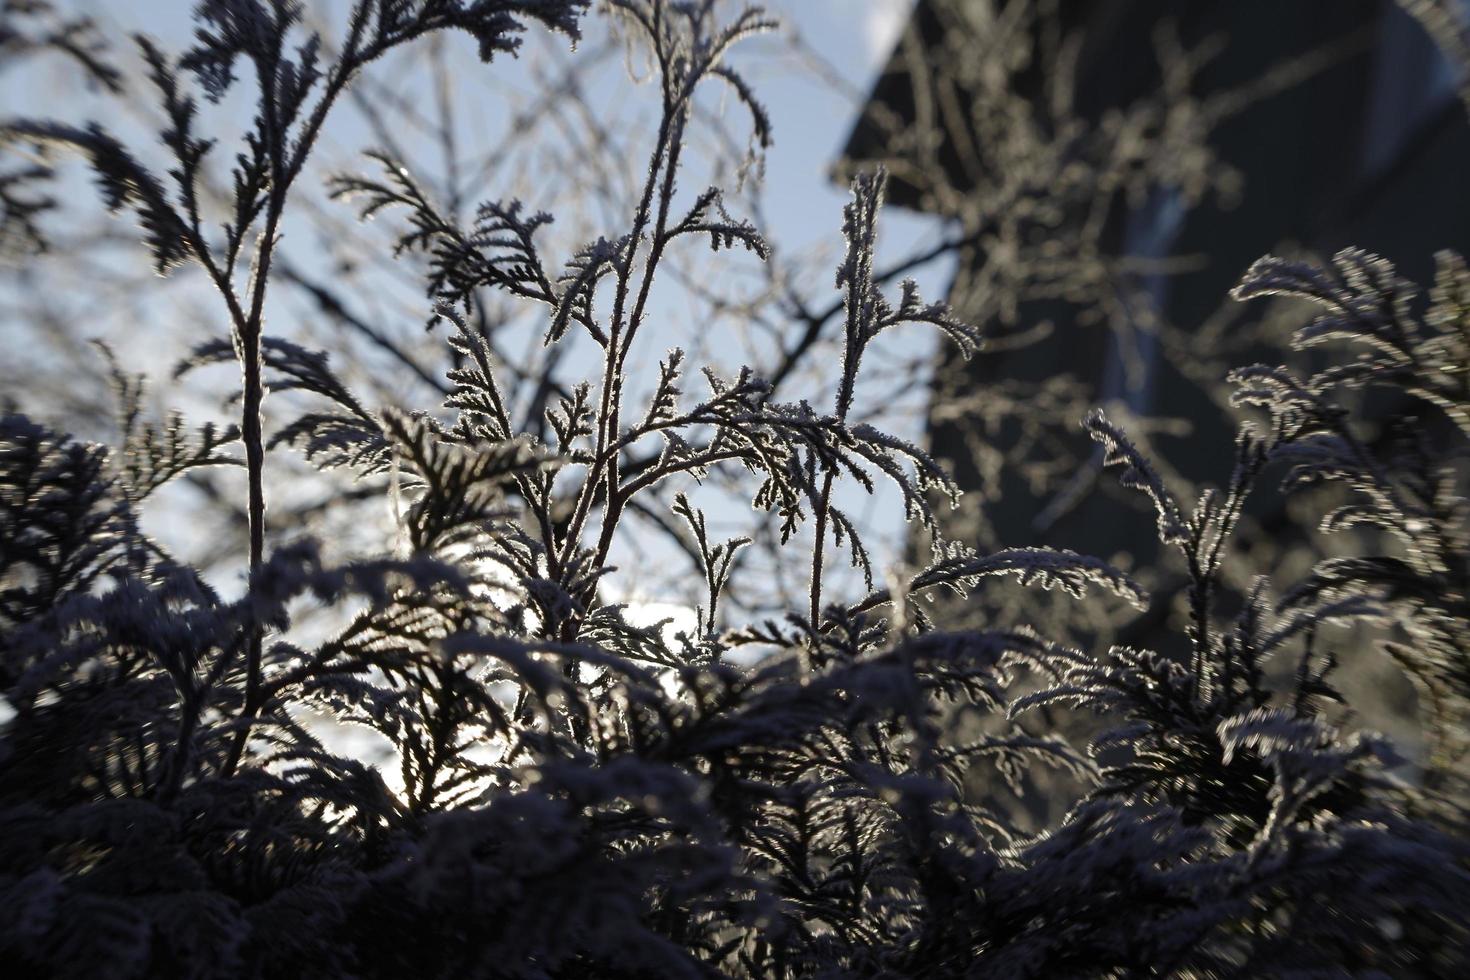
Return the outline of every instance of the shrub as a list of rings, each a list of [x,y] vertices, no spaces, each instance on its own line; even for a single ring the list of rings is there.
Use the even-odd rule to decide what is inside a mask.
[[[945,631],[926,600],[1001,576],[1084,600],[1143,603],[1138,584],[1106,563],[1062,550],[980,552],[937,537],[934,493],[957,491],[921,448],[853,420],[862,357],[878,333],[920,327],[939,329],[965,352],[985,339],[906,283],[894,298],[879,289],[872,270],[885,176],[858,177],[843,222],[846,251],[837,273],[845,321],[837,397],[829,408],[778,401],[759,377],[704,368],[698,395],[685,391],[684,354],[673,349],[656,365],[650,398],[634,404],[653,286],[668,253],[702,237],[714,250],[767,248],[712,188],[686,201],[676,192],[695,90],[723,85],[749,110],[757,141],[768,139],[764,110],[726,55],[745,37],[770,25],[757,10],[719,21],[712,4],[608,0],[653,56],[663,115],[636,213],[627,228],[548,265],[537,231],[552,219],[511,202],[486,203],[467,229],[436,209],[404,167],[382,158],[379,174],[334,183],[365,215],[395,213],[408,221],[399,248],[428,256],[430,308],[460,357],[442,413],[369,406],[335,375],[326,354],[266,333],[262,316],[279,225],[321,122],[353,75],[390,48],[439,30],[467,30],[483,58],[514,48],[514,31],[528,18],[575,36],[578,0],[358,0],[333,61],[315,37],[296,42],[298,8],[285,0],[201,3],[197,46],[175,58],[144,41],[177,167],[159,179],[103,128],[12,121],[5,138],[85,155],[111,208],[132,211],[159,270],[203,268],[231,316],[232,336],[197,348],[181,369],[237,358],[243,369],[238,428],[143,419],[140,379],[114,371],[125,438],[117,450],[79,442],[15,413],[0,422],[0,678],[12,714],[0,747],[0,946],[14,975],[443,976],[1459,975],[1470,898],[1462,804],[1469,547],[1466,547],[1463,438],[1470,434],[1470,280],[1446,255],[1430,305],[1417,316],[1410,290],[1381,259],[1349,251],[1331,269],[1264,259],[1237,293],[1302,295],[1323,307],[1300,344],[1366,344],[1367,356],[1299,380],[1282,367],[1245,368],[1233,376],[1243,405],[1265,413],[1237,435],[1234,474],[1191,508],[1120,428],[1096,412],[1084,424],[1131,486],[1150,498],[1164,545],[1177,549],[1190,570],[1188,658],[1115,648],[1102,660],[1045,638],[1045,624]],[[743,467],[755,476],[754,504],[794,553],[812,527],[808,603],[785,618],[724,628],[719,609],[743,539],[718,540],[692,492],[669,515],[687,525],[704,570],[703,601],[693,630],[634,627],[598,585],[613,560],[617,527],[635,500],[665,481],[691,488],[714,467]],[[1344,484],[1352,502],[1323,519],[1331,529],[1374,525],[1401,541],[1400,549],[1325,562],[1297,583],[1260,582],[1235,616],[1216,603],[1221,562],[1247,497],[1269,472],[1284,471],[1286,487]],[[1436,751],[1419,786],[1395,781],[1385,741],[1341,729],[1324,710],[1335,695],[1327,637],[1359,622],[1391,623],[1387,649],[1423,685]],[[325,471],[342,471],[385,492],[401,530],[396,554],[334,558],[307,536],[266,551],[268,460],[298,449]],[[195,467],[243,464],[248,472],[249,588],[228,599],[138,529],[156,488]],[[583,332],[600,351],[600,366],[546,413],[548,440],[523,432],[506,409],[500,368],[470,316],[475,289],[496,288],[539,308],[550,346]],[[231,216],[218,236],[199,213],[199,163],[214,145],[196,132],[186,73],[214,100],[247,62],[258,87],[258,117],[241,144]],[[855,520],[833,503],[838,481],[899,487],[907,516],[936,532],[932,562],[878,589]],[[1014,781],[1030,765],[1058,767],[1090,784],[1066,818],[1036,836],[1020,833],[967,787],[975,766]],[[1364,445],[1335,395],[1346,385],[1389,386],[1442,413],[1444,444]],[[1091,708],[1104,732],[1084,752],[1014,720],[1053,703]],[[368,728],[391,741],[396,773],[348,755],[309,721],[313,711]],[[316,404],[267,438],[259,414],[266,383]],[[830,550],[844,545],[870,591],[856,602],[824,590]],[[307,599],[335,610],[341,627],[319,642],[292,629]],[[959,717],[987,719],[983,735],[956,740]],[[629,468],[635,448],[656,444],[652,462]]]

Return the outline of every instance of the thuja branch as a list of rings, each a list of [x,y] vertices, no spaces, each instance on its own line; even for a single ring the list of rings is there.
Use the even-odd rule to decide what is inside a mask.
[[[610,6],[634,24],[650,43],[659,74],[661,105],[660,122],[631,229],[614,259],[615,288],[611,321],[606,342],[593,461],[578,497],[561,554],[564,564],[578,544],[587,517],[600,496],[603,502],[603,518],[593,556],[600,566],[609,553],[623,507],[630,495],[620,490],[621,462],[619,447],[623,373],[639,329],[645,317],[653,285],[665,249],[678,230],[669,227],[685,133],[696,89],[707,79],[720,79],[733,86],[752,113],[757,138],[763,147],[770,139],[764,111],[754,102],[742,81],[719,62],[735,41],[776,26],[757,8],[746,9],[731,25],[716,30],[708,10],[677,10],[639,0],[618,0]],[[649,242],[634,289],[636,254],[646,236]],[[729,235],[722,227],[699,226],[714,236]],[[700,199],[707,207],[713,196]]]
[[[111,208],[135,210],[160,273],[189,260],[199,263],[221,295],[228,311],[234,348],[242,370],[241,429],[247,472],[248,565],[253,587],[264,562],[266,532],[265,447],[261,424],[264,320],[273,261],[288,198],[338,97],[365,66],[398,46],[442,30],[463,30],[476,38],[485,62],[498,52],[515,50],[521,18],[533,18],[574,38],[586,0],[557,0],[531,5],[512,0],[466,6],[459,0],[435,0],[413,5],[375,0],[359,0],[352,8],[341,53],[325,71],[320,65],[320,38],[314,33],[289,52],[288,43],[302,16],[299,5],[281,0],[237,2],[206,0],[197,7],[201,24],[196,45],[175,61],[146,39],[138,40],[170,126],[160,136],[174,158],[173,193],[98,125],[81,131],[51,124],[7,123],[3,138],[66,146],[87,155]],[[185,93],[179,72],[192,72],[209,100],[218,102],[235,81],[234,66],[242,58],[254,67],[257,113],[233,167],[233,193],[222,245],[212,246],[203,229],[199,206],[204,161],[215,142],[194,136],[196,102]],[[243,722],[222,769],[228,775],[238,764],[253,719],[261,708],[261,653],[263,625],[249,626]],[[235,287],[234,271],[258,222],[244,292]]]

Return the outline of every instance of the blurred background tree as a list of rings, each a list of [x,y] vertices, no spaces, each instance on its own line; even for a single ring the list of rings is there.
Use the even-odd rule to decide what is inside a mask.
[[[1224,450],[1237,419],[1225,378],[1232,366],[1286,360],[1306,370],[1322,362],[1289,350],[1289,336],[1309,315],[1299,302],[1248,307],[1223,299],[1253,259],[1265,253],[1325,257],[1368,241],[1411,281],[1430,282],[1435,250],[1470,246],[1470,201],[1459,191],[1470,163],[1470,127],[1461,101],[1470,4],[1352,0],[1331,7],[1249,0],[1177,4],[1155,0],[920,0],[854,128],[840,169],[847,174],[882,162],[894,175],[891,202],[942,218],[956,266],[948,297],[958,313],[995,337],[986,356],[968,361],[941,352],[933,371],[927,423],[932,451],[949,462],[968,493],[943,533],[988,548],[1046,544],[1096,554],[1140,573],[1154,594],[1149,612],[1060,602],[1049,594],[1001,583],[946,609],[946,620],[1071,622],[1073,639],[1101,652],[1114,643],[1169,649],[1184,634],[1186,569],[1155,543],[1147,504],[1102,473],[1102,453],[1076,424],[1089,405],[1104,405],[1160,461],[1181,498],[1224,480],[1233,462]],[[1305,517],[1343,493],[1326,488],[1312,500],[1263,495],[1253,503],[1225,573],[1239,600],[1263,571],[1294,581],[1319,558],[1356,546],[1350,537],[1321,535]],[[1419,743],[1419,710],[1410,682],[1368,642],[1344,642],[1342,683],[1365,719],[1411,747]],[[1362,404],[1369,444],[1385,447],[1407,426],[1435,425],[1440,442],[1454,444],[1453,428],[1398,396]],[[1052,819],[1071,796],[1061,791],[1036,803]]]

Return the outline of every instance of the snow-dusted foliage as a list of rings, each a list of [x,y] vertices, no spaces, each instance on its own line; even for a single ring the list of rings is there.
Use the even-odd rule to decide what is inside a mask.
[[[1457,976],[1470,967],[1464,752],[1470,671],[1463,452],[1470,414],[1470,274],[1448,255],[1425,315],[1386,262],[1352,251],[1331,270],[1262,259],[1238,292],[1301,294],[1325,308],[1298,341],[1363,344],[1368,354],[1302,381],[1274,366],[1238,371],[1239,401],[1267,415],[1240,428],[1229,485],[1187,506],[1123,429],[1096,412],[1083,424],[1157,510],[1159,535],[1188,565],[1187,657],[1121,647],[1098,659],[1048,639],[1046,622],[947,632],[929,596],[965,597],[1000,575],[1083,602],[1147,604],[1138,582],[1102,561],[1067,551],[1019,548],[989,554],[939,539],[931,507],[958,488],[923,448],[853,420],[864,351],[882,330],[935,328],[982,357],[985,337],[907,285],[886,298],[872,270],[885,175],[854,181],[838,275],[846,342],[833,403],[779,402],[754,370],[709,367],[690,385],[680,349],[657,361],[642,335],[661,262],[689,236],[767,256],[758,231],[709,190],[680,206],[680,158],[702,86],[722,87],[748,108],[758,144],[769,140],[767,115],[727,54],[771,22],[755,9],[725,20],[714,2],[607,0],[653,64],[663,115],[639,205],[627,224],[560,258],[544,254],[536,233],[551,219],[511,203],[483,205],[468,229],[434,206],[401,162],[379,158],[384,177],[342,176],[335,188],[384,220],[408,222],[399,247],[429,255],[425,307],[458,355],[443,406],[374,406],[338,379],[326,354],[265,333],[262,310],[279,223],[323,115],[354,73],[392,47],[445,28],[470,32],[488,61],[528,18],[576,36],[576,0],[358,0],[330,58],[286,0],[204,1],[197,47],[176,60],[148,46],[178,168],[158,179],[106,131],[14,121],[6,140],[79,149],[96,171],[107,205],[136,212],[159,270],[195,264],[216,284],[233,336],[200,346],[180,369],[236,357],[244,367],[238,430],[145,420],[139,379],[114,370],[124,441],[114,448],[82,443],[15,413],[0,420],[0,681],[10,716],[0,728],[0,958],[7,976],[677,977]],[[1303,582],[1259,582],[1242,608],[1219,609],[1221,566],[1248,497],[1273,472],[1288,488],[1342,482],[1352,502],[1323,518],[1329,528],[1381,527],[1399,545],[1322,563]],[[1393,776],[1396,755],[1385,739],[1337,727],[1331,631],[1364,623],[1390,627],[1384,647],[1423,687],[1436,747],[1417,786]],[[667,518],[686,527],[704,579],[694,630],[636,626],[605,593],[619,522],[665,481],[684,487]],[[139,515],[181,473],[224,464],[247,468],[248,587],[229,599],[140,530]],[[721,602],[746,539],[724,539],[699,505],[699,482],[717,467],[744,467],[791,556],[810,569],[808,603],[783,619],[734,624]],[[379,489],[400,527],[384,555],[343,556],[303,535],[265,551],[270,456],[297,450],[351,490]],[[548,399],[541,439],[511,412],[473,306],[486,287],[539,306],[550,346],[582,331],[601,355],[585,381]],[[198,162],[214,144],[195,135],[183,70],[214,100],[245,75],[259,86],[259,115],[239,154],[231,209],[220,238],[197,208]],[[833,487],[872,490],[883,479],[937,541],[928,567],[880,576]],[[1023,833],[967,777],[981,766],[1015,786],[1030,765],[1062,769],[1088,788],[1055,826]],[[1367,446],[1334,393],[1353,385],[1383,386],[1447,419],[1442,439]],[[1101,733],[1086,747],[1020,727],[1060,703],[1096,711]],[[868,595],[852,602],[823,589],[825,553],[841,546],[868,575]],[[324,736],[318,717],[373,731],[392,751],[373,766]],[[263,433],[259,402],[266,386],[316,402],[278,432]],[[337,628],[325,637],[297,628],[307,607],[333,609]]]

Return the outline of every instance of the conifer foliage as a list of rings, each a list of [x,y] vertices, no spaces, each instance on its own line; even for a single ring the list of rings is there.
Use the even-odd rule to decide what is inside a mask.
[[[1062,550],[1018,549],[989,554],[940,538],[931,508],[958,488],[924,449],[854,419],[864,352],[882,331],[936,329],[968,355],[986,338],[907,284],[885,297],[872,271],[885,179],[880,171],[854,180],[838,277],[846,341],[833,403],[780,402],[754,370],[688,366],[682,350],[649,351],[646,326],[660,265],[689,238],[769,257],[759,232],[712,189],[684,198],[677,179],[699,91],[720,87],[747,109],[756,145],[770,143],[769,120],[731,51],[773,20],[706,1],[604,0],[654,64],[661,117],[640,199],[628,222],[564,256],[546,255],[538,234],[552,219],[512,201],[483,203],[467,228],[436,207],[403,163],[382,155],[332,185],[365,214],[404,225],[399,249],[426,259],[425,308],[457,355],[444,405],[369,405],[263,313],[281,221],[326,115],[353,77],[390,49],[442,30],[466,31],[489,62],[533,22],[576,38],[580,0],[357,0],[333,44],[301,34],[299,5],[283,0],[204,0],[194,47],[177,57],[142,39],[175,166],[158,177],[106,129],[15,119],[2,125],[8,143],[81,153],[110,209],[133,213],[159,273],[194,265],[213,283],[232,328],[178,368],[234,359],[242,366],[238,427],[145,420],[140,379],[114,369],[122,438],[113,448],[82,442],[16,413],[0,421],[0,674],[10,717],[0,729],[0,956],[8,976],[636,977],[1464,975],[1470,868],[1463,804],[1470,659],[1464,451],[1470,432],[1470,273],[1446,254],[1426,312],[1383,259],[1345,251],[1329,270],[1267,257],[1248,272],[1237,294],[1303,296],[1323,309],[1296,342],[1333,351],[1332,364],[1304,381],[1279,366],[1244,367],[1233,376],[1244,408],[1229,485],[1187,506],[1123,430],[1096,412],[1083,425],[1157,512],[1159,536],[1189,567],[1188,657],[1118,647],[1101,660],[1048,639],[1046,622],[946,632],[925,599],[981,589],[996,575],[1091,602],[1147,603],[1139,584],[1102,561]],[[1350,501],[1321,519],[1328,530],[1376,527],[1398,544],[1322,563],[1301,582],[1259,581],[1243,609],[1219,609],[1219,574],[1247,499],[1272,475],[1297,488],[1340,483]],[[688,527],[704,576],[692,631],[636,627],[604,588],[620,520],[664,483],[680,487],[670,519]],[[1384,625],[1385,649],[1422,687],[1435,748],[1417,787],[1391,776],[1397,755],[1383,738],[1339,728],[1329,638],[1340,623]],[[245,591],[227,598],[139,529],[157,489],[195,467],[244,466],[250,534]],[[780,620],[731,624],[721,601],[746,539],[721,540],[699,505],[698,481],[718,466],[747,470],[793,561],[810,568],[809,603]],[[472,311],[478,290],[497,289],[541,311],[548,346],[581,331],[599,354],[591,374],[546,411],[545,440],[517,426]],[[381,488],[400,525],[396,547],[355,557],[265,527],[272,456],[300,452],[332,479]],[[926,568],[882,576],[833,487],[873,488],[887,480],[937,543]],[[217,144],[195,131],[195,87],[209,100],[253,85],[257,114],[236,153],[231,216],[216,230],[200,214],[200,164]],[[979,766],[1015,783],[1029,765],[1061,768],[1091,787],[1058,825],[1024,835],[966,779]],[[1361,440],[1343,389],[1382,387],[1445,422],[1378,447]],[[1060,703],[1096,711],[1102,734],[1084,747],[1019,726]],[[318,716],[373,730],[393,746],[390,765],[367,765],[324,734]],[[866,574],[868,594],[852,602],[824,587],[837,548]],[[261,431],[266,387],[309,404],[278,432]],[[338,629],[323,639],[292,627],[305,603],[334,609]]]

